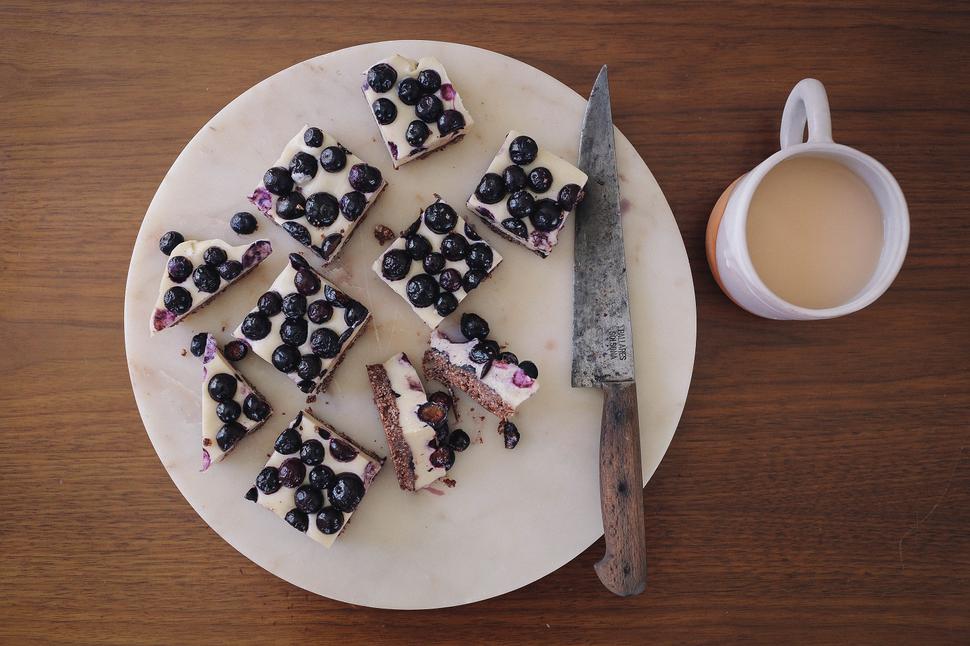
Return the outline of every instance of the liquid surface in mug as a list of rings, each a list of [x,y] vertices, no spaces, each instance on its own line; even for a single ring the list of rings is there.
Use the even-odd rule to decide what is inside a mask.
[[[749,253],[756,271],[768,288],[781,298],[797,306],[815,309],[829,308],[847,303],[863,289],[874,273],[883,245],[884,236],[881,212],[875,197],[865,182],[843,164],[825,157],[799,156],[783,161],[765,175],[752,198],[747,219],[746,234]]]

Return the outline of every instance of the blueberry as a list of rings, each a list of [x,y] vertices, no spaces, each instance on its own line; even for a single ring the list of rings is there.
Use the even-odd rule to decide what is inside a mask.
[[[231,450],[239,440],[246,435],[246,431],[244,427],[237,422],[233,421],[222,425],[216,434],[216,442],[220,449],[224,452]]]
[[[266,315],[258,311],[249,313],[244,319],[241,325],[241,332],[247,339],[254,340],[259,340],[265,338],[270,332],[272,328],[272,324]]]
[[[372,109],[378,123],[382,125],[387,125],[394,122],[397,116],[397,109],[395,105],[390,99],[384,98],[380,98],[372,103]]]
[[[382,175],[379,169],[364,163],[354,164],[348,175],[348,180],[351,186],[356,190],[365,193],[370,193],[376,191],[381,185],[383,180]]]
[[[358,191],[353,191],[345,194],[341,197],[339,204],[340,210],[349,221],[354,221],[362,215],[367,205],[367,199],[365,195]]]
[[[516,365],[519,363],[517,356],[511,352],[506,351],[498,354],[495,359],[509,364]]]
[[[303,379],[297,382],[297,387],[303,392],[309,394],[315,389],[316,385],[314,381],[309,379]]]
[[[245,499],[255,503],[258,499],[258,492],[256,487],[252,487],[245,493]]]
[[[506,230],[518,237],[526,240],[528,236],[528,229],[521,219],[514,218],[507,218],[501,222],[501,226]]]
[[[441,316],[447,316],[456,310],[459,304],[457,298],[451,293],[447,291],[440,293],[434,304],[436,312]]]
[[[504,437],[505,448],[510,449],[514,449],[518,443],[520,438],[520,434],[515,424],[509,421],[502,421],[500,424],[500,428]]]
[[[255,216],[247,212],[237,212],[230,218],[230,228],[236,233],[242,235],[246,235],[254,233],[258,229],[258,224]]]
[[[279,435],[274,445],[275,451],[283,455],[290,455],[297,452],[300,448],[302,444],[302,439],[299,432],[293,428],[288,428]]]
[[[243,266],[241,262],[234,260],[228,260],[220,264],[216,269],[217,273],[225,280],[230,281],[238,277],[243,271]]]
[[[286,522],[299,531],[306,532],[309,527],[309,519],[307,514],[297,509],[291,509],[285,514],[284,518]]]
[[[354,301],[347,306],[344,315],[344,320],[347,325],[351,327],[356,327],[365,320],[369,313],[368,309],[365,306],[358,302]]]
[[[456,429],[448,436],[448,445],[455,451],[461,452],[468,448],[470,444],[470,439],[466,432],[460,429]]]
[[[207,332],[202,332],[193,336],[190,343],[190,351],[193,356],[200,357],[204,354],[206,344],[208,336]]]
[[[322,151],[319,158],[320,163],[324,170],[331,173],[340,171],[345,167],[347,159],[346,153],[341,147],[335,146],[329,146]]]
[[[453,407],[454,403],[453,398],[447,392],[441,391],[437,391],[428,396],[429,401],[441,407],[447,412]]]
[[[332,330],[328,328],[319,328],[310,335],[310,342],[311,348],[314,354],[322,358],[332,358],[337,356],[341,347],[338,335]]]
[[[537,366],[531,361],[524,361],[518,364],[518,365],[521,370],[532,379],[537,379],[539,374]]]
[[[394,85],[397,79],[397,72],[393,67],[386,63],[378,63],[369,69],[366,76],[367,84],[376,92],[381,93],[389,91]]]
[[[338,533],[343,526],[344,522],[344,517],[342,512],[332,507],[326,507],[317,514],[316,521],[317,530],[326,535],[330,535]]]
[[[203,261],[210,266],[215,267],[225,262],[228,258],[226,251],[217,246],[210,246],[203,252]]]
[[[550,199],[542,199],[537,202],[533,211],[530,215],[530,220],[535,228],[541,231],[553,231],[560,227],[562,223],[562,212],[557,202]]]
[[[235,362],[243,360],[247,355],[250,347],[245,342],[238,340],[233,340],[225,345],[223,349],[223,353],[228,360]]]
[[[407,282],[406,289],[407,296],[412,305],[419,308],[427,307],[433,304],[437,297],[439,292],[439,286],[432,276],[425,274],[418,274],[413,277]]]
[[[491,248],[484,242],[479,242],[471,246],[467,254],[466,262],[470,268],[482,270],[487,272],[491,268],[493,261],[493,253]]]
[[[296,458],[288,458],[282,462],[278,468],[278,475],[280,483],[285,487],[293,489],[299,487],[303,481],[306,474],[306,468],[300,459]]]
[[[491,340],[482,340],[474,346],[469,353],[469,358],[474,362],[480,364],[484,364],[492,360],[499,353],[500,349],[497,343]]]
[[[318,512],[322,509],[324,500],[322,492],[318,489],[309,485],[303,485],[298,488],[294,497],[295,504],[297,509],[308,514],[314,514]]]
[[[350,473],[342,473],[336,476],[334,483],[330,491],[330,500],[333,507],[337,510],[346,513],[350,513],[354,511],[365,494],[365,490],[363,482],[356,474]]]
[[[285,220],[293,220],[305,216],[305,199],[301,193],[296,192],[292,192],[284,196],[279,198],[276,205],[276,212],[279,217]]]
[[[437,119],[437,125],[440,135],[444,136],[460,130],[465,127],[465,120],[462,114],[456,110],[449,109],[444,111]]]
[[[228,373],[218,373],[211,377],[207,385],[207,392],[212,399],[217,402],[222,402],[230,400],[234,397],[237,389],[237,379]]]
[[[302,294],[296,293],[291,293],[282,299],[282,313],[288,318],[300,318],[304,316],[307,310],[307,299]]]
[[[163,297],[163,304],[167,310],[177,315],[183,314],[189,311],[192,305],[192,298],[189,292],[185,289],[178,286],[167,289]]]
[[[316,158],[312,155],[306,152],[300,151],[294,155],[289,164],[289,172],[297,184],[304,184],[314,177],[317,172],[318,166]]]
[[[455,454],[453,449],[448,446],[439,446],[430,456],[430,462],[433,467],[448,470],[453,467],[455,459]]]
[[[310,303],[307,309],[307,316],[311,322],[318,324],[324,323],[332,317],[333,307],[322,299],[318,299]]]
[[[328,284],[324,286],[324,297],[326,301],[335,306],[340,307],[347,307],[353,300],[341,291]]]
[[[466,237],[471,240],[476,241],[483,240],[471,224],[465,223],[464,228],[464,232]]]
[[[284,195],[288,194],[292,191],[294,184],[292,177],[287,169],[280,167],[273,167],[266,171],[263,177],[263,184],[269,192],[278,195]]]
[[[159,248],[164,255],[168,256],[171,254],[175,247],[184,242],[184,237],[179,231],[168,231],[161,236],[159,240]]]
[[[445,257],[440,253],[436,252],[432,252],[424,257],[422,264],[425,272],[431,275],[435,275],[439,273],[444,269],[446,262]]]
[[[176,283],[182,283],[191,275],[193,268],[192,262],[183,256],[174,256],[169,259],[167,263],[167,272],[170,279]]]
[[[482,202],[486,204],[494,204],[500,201],[505,195],[507,191],[506,184],[502,177],[494,173],[485,173],[475,191],[475,196]]]
[[[317,465],[309,472],[309,481],[311,485],[321,490],[327,489],[333,486],[335,475],[332,469],[324,465]]]
[[[292,268],[296,270],[301,268],[305,268],[310,267],[309,263],[302,254],[298,253],[290,253],[288,256],[289,263]]]
[[[346,441],[336,437],[332,437],[329,442],[330,454],[334,459],[340,462],[349,462],[355,459],[359,453],[357,449]]]
[[[447,440],[450,433],[450,429],[446,420],[434,427],[435,432],[434,447],[444,446],[447,444]]]
[[[329,259],[337,250],[343,240],[343,236],[339,232],[326,237],[322,243],[319,250],[321,257],[325,260]]]
[[[528,180],[525,172],[523,168],[517,165],[510,165],[504,169],[502,177],[509,191],[512,192],[525,188]]]
[[[263,421],[270,415],[271,409],[267,402],[254,393],[250,393],[245,399],[243,405],[243,414],[249,419],[253,421]]]
[[[219,419],[225,423],[233,422],[237,420],[241,414],[241,408],[239,404],[232,399],[218,403],[216,407],[216,414]]]
[[[535,141],[528,136],[520,135],[511,142],[508,149],[511,160],[516,164],[521,165],[531,164],[535,159],[538,153],[538,147]]]
[[[417,417],[423,422],[433,427],[437,427],[446,421],[448,409],[437,401],[429,401],[419,406],[417,410]]]
[[[319,128],[313,127],[308,127],[304,133],[304,142],[307,146],[315,148],[322,146],[324,139],[324,134]]]
[[[431,252],[431,244],[425,237],[417,233],[412,233],[406,237],[405,244],[405,252],[414,260],[421,260]]]
[[[432,69],[427,69],[419,72],[417,80],[423,93],[428,94],[432,94],[436,92],[440,89],[442,81],[438,72]]]
[[[408,77],[403,79],[398,83],[397,94],[402,103],[411,106],[415,105],[421,97],[423,93],[421,85],[417,79]]]
[[[441,101],[437,96],[431,94],[423,97],[418,101],[415,107],[415,112],[419,119],[427,123],[432,123],[436,122],[443,112],[443,105]]]
[[[480,284],[487,276],[486,272],[476,269],[472,269],[465,273],[462,280],[462,286],[466,292],[470,292],[477,288]]]
[[[441,274],[437,278],[441,288],[448,292],[454,292],[462,287],[462,278],[460,272],[453,268],[448,268],[441,272]]]
[[[305,217],[310,224],[317,227],[325,227],[329,226],[335,222],[339,214],[339,207],[337,199],[331,194],[324,192],[319,192],[311,195],[305,200]]]
[[[530,171],[528,178],[529,186],[536,192],[541,194],[547,191],[551,186],[553,179],[551,172],[546,167],[536,167]]]
[[[445,202],[437,201],[426,208],[423,215],[425,223],[432,232],[439,234],[447,234],[454,228],[457,223],[457,214],[453,208]]]
[[[582,189],[577,184],[565,184],[560,190],[558,196],[558,204],[562,210],[570,211],[578,204]]]
[[[315,272],[309,268],[304,268],[297,269],[294,279],[294,285],[299,294],[306,296],[315,294],[320,291],[321,285],[321,281]]]
[[[311,380],[317,378],[320,374],[322,363],[320,359],[314,355],[310,354],[302,356],[297,368],[297,374],[303,379],[307,379]]]
[[[257,307],[259,311],[267,316],[273,316],[279,313],[282,309],[282,299],[277,291],[268,291],[261,295],[257,302]]]
[[[279,345],[273,352],[271,356],[271,363],[280,371],[286,373],[290,373],[295,371],[300,361],[301,355],[297,348],[289,345]]]
[[[204,265],[196,267],[192,274],[192,280],[197,289],[201,292],[209,293],[213,293],[217,291],[221,282],[218,272],[212,267],[208,265]]]
[[[310,439],[302,443],[300,450],[300,458],[306,465],[313,466],[323,463],[325,456],[325,452],[323,444],[318,440],[314,439]]]
[[[407,252],[401,249],[390,249],[383,257],[381,263],[381,273],[383,277],[389,280],[394,281],[403,279],[410,272],[411,259]]]
[[[519,190],[512,194],[508,199],[506,203],[507,209],[512,216],[516,218],[525,218],[532,214],[535,207],[535,200],[531,193],[525,190]]]
[[[257,476],[255,483],[257,488],[264,494],[272,494],[279,490],[281,486],[278,477],[278,470],[274,467],[268,466],[263,468]]]
[[[280,326],[279,331],[280,337],[284,344],[297,347],[305,343],[308,335],[308,326],[306,320],[302,318],[288,318],[284,320]]]
[[[297,241],[306,246],[310,246],[312,243],[312,239],[308,230],[305,226],[295,222],[286,221],[281,224],[282,228],[293,238]]]
[[[416,148],[422,146],[431,134],[430,128],[422,121],[418,120],[413,120],[408,126],[405,135],[407,142],[412,146]]]

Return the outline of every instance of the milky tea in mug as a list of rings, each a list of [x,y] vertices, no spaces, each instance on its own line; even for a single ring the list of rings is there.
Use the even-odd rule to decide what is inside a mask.
[[[781,119],[781,149],[735,182],[724,192],[712,211],[706,239],[709,264],[719,285],[738,305],[757,315],[772,319],[809,320],[841,316],[866,307],[888,289],[902,265],[908,245],[910,223],[905,199],[895,179],[878,161],[857,150],[832,142],[828,101],[823,85],[814,79],[804,79],[792,90]]]
[[[884,242],[881,210],[872,192],[864,181],[838,161],[826,157],[798,156],[783,161],[768,172],[754,192],[748,211],[746,234],[748,249],[755,271],[770,290],[788,302],[802,307],[818,309],[834,307],[848,302],[868,284],[876,268]]]

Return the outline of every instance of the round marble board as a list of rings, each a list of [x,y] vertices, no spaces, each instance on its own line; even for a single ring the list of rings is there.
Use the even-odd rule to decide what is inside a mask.
[[[474,310],[490,321],[493,338],[539,366],[541,389],[515,416],[522,438],[515,450],[505,450],[495,419],[464,396],[459,400],[460,424],[474,440],[449,474],[456,484],[414,494],[401,491],[388,460],[347,529],[329,550],[299,533],[269,511],[243,498],[272,449],[276,436],[307,403],[295,384],[252,353],[236,366],[277,409],[263,428],[245,439],[227,459],[200,473],[201,361],[184,351],[195,332],[212,331],[223,343],[281,269],[289,252],[302,251],[319,268],[317,258],[260,214],[257,236],[271,239],[275,251],[260,267],[180,325],[150,337],[148,322],[166,259],[156,247],[161,233],[175,228],[189,239],[221,238],[234,245],[244,241],[227,226],[231,213],[253,209],[245,199],[291,137],[305,124],[319,126],[384,174],[390,184],[325,275],[372,310],[374,322],[347,355],[328,391],[310,405],[315,414],[381,457],[389,455],[363,367],[405,350],[418,364],[430,330],[369,268],[382,249],[372,232],[378,223],[400,232],[438,193],[472,224],[478,221],[463,205],[509,130],[521,130],[564,159],[575,160],[585,100],[559,81],[526,64],[492,52],[458,44],[426,41],[393,41],[358,46],[310,59],[266,79],[229,104],[195,135],[169,170],[146,214],[133,251],[126,289],[125,333],[130,375],[139,410],[158,456],[182,494],[212,529],[248,558],[279,577],[315,593],[351,603],[382,608],[417,609],[453,606],[493,597],[526,585],[567,563],[602,535],[598,485],[598,449],[602,393],[570,387],[573,227],[568,223],[548,260],[495,236],[479,222],[476,229],[505,257],[494,273],[453,315]],[[672,438],[686,399],[693,365],[696,323],[692,278],[679,229],[659,186],[631,144],[617,131],[617,148],[636,359],[644,482],[653,474]],[[364,69],[395,52],[414,59],[430,54],[442,61],[475,121],[464,141],[394,171],[360,88]]]

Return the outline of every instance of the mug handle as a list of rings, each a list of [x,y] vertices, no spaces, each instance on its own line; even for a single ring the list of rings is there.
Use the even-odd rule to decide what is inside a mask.
[[[832,143],[830,110],[826,92],[821,82],[812,78],[807,78],[800,81],[792,90],[786,102],[783,112],[780,133],[781,149],[803,143],[803,134],[807,122],[808,128],[808,143]]]

